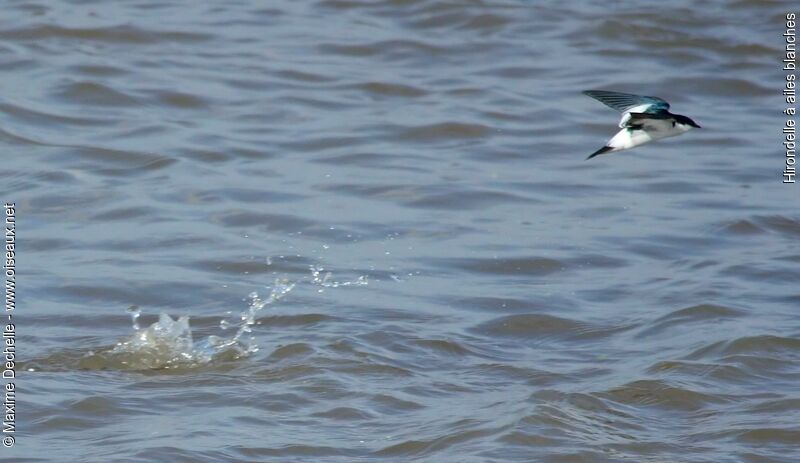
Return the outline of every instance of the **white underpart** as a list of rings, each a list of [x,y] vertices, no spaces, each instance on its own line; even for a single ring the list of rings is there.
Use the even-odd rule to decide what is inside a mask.
[[[673,127],[672,120],[660,120],[652,119],[646,122],[644,130],[631,130],[625,127],[606,143],[606,146],[612,147],[612,151],[619,151],[628,149],[656,140],[679,135],[691,129],[691,125],[677,124]]]
[[[655,139],[647,132],[642,130],[630,131],[627,128],[623,128],[612,138],[605,145],[611,147],[613,151],[618,151],[632,148],[639,145],[646,143]]]

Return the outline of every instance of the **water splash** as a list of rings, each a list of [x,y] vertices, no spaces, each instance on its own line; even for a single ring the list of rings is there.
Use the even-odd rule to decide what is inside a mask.
[[[334,280],[331,272],[318,265],[312,265],[309,276],[294,282],[284,278],[276,279],[265,298],[255,291],[249,294],[247,308],[235,316],[229,316],[221,320],[219,326],[222,331],[237,330],[229,337],[212,335],[196,342],[193,338],[189,317],[185,315],[174,319],[166,313],[160,313],[158,321],[143,329],[139,324],[141,309],[137,306],[131,306],[126,310],[131,316],[133,334],[113,347],[99,352],[89,352],[80,360],[80,367],[88,369],[110,369],[141,370],[191,368],[206,364],[216,360],[236,360],[257,352],[259,348],[252,334],[252,328],[257,322],[259,312],[281,300],[299,284],[309,284],[318,288],[319,293],[328,288],[368,285],[367,276],[360,276],[354,280],[340,281]]]
[[[220,320],[220,329],[227,330],[234,326],[238,326],[238,330],[232,338],[226,339],[215,336],[210,336],[207,341],[210,347],[216,350],[228,348],[232,348],[240,350],[244,355],[258,351],[258,347],[253,337],[250,337],[246,344],[242,341],[242,337],[246,334],[252,332],[252,327],[256,322],[256,314],[265,307],[273,304],[281,299],[295,287],[297,284],[286,279],[276,279],[267,297],[263,300],[256,291],[252,292],[248,295],[249,304],[248,309],[240,313],[238,325],[226,319]]]
[[[162,368],[166,369],[187,366],[208,361],[204,353],[195,350],[188,316],[182,316],[175,320],[165,313],[161,313],[157,322],[144,329],[139,329],[137,321],[139,313],[132,312],[135,333],[127,339],[118,343],[109,351],[104,354],[93,354],[104,357],[110,368],[117,364],[119,368],[141,370]]]
[[[311,279],[312,277],[311,283],[320,287],[317,291],[321,293],[327,288],[334,288],[350,286],[364,286],[368,285],[368,279],[366,275],[359,276],[356,280],[342,281],[338,281],[332,280],[332,271],[327,271],[320,265],[310,265]]]

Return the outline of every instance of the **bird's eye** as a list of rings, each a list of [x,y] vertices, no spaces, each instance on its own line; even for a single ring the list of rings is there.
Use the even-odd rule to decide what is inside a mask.
[[[672,124],[672,126],[675,127],[676,123],[673,119]]]

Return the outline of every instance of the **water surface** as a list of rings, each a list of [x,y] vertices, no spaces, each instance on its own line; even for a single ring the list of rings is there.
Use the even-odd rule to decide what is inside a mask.
[[[0,24],[0,60],[5,71],[0,94],[0,137],[5,149],[2,200],[16,202],[18,215],[18,331],[23,372],[19,378],[17,446],[1,453],[17,462],[381,462],[795,462],[800,436],[799,218],[796,186],[781,184],[784,3],[755,1],[704,3],[684,1],[639,5],[604,2],[355,1],[113,2],[55,0],[7,4]],[[606,89],[661,96],[704,128],[630,151],[583,161],[614,133],[618,115],[579,92],[586,89]],[[138,332],[125,309],[139,306]]]

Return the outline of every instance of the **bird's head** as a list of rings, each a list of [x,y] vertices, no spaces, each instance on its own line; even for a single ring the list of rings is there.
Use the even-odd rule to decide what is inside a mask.
[[[686,131],[690,130],[692,128],[702,128],[690,118],[682,115],[673,115],[677,126]]]

